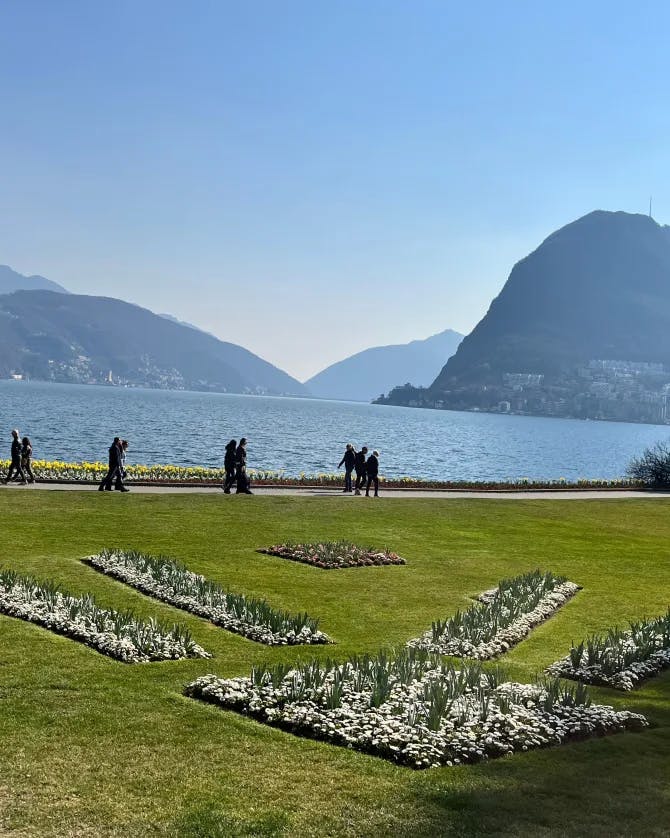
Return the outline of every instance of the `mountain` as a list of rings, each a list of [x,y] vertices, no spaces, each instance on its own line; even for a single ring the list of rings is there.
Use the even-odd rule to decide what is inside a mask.
[[[369,401],[388,390],[400,381],[410,381],[418,386],[431,382],[443,364],[454,352],[464,336],[449,329],[424,340],[416,340],[406,344],[383,346],[366,349],[328,367],[305,382],[306,386],[313,395],[324,398],[360,401]]]
[[[287,374],[238,345],[221,341],[211,335],[166,319],[138,306],[111,298],[57,293],[50,291],[20,291],[0,297],[0,377],[18,374],[37,379],[91,383],[108,381],[110,375],[114,383],[165,388],[306,395],[305,387]]]
[[[64,287],[50,280],[38,275],[29,276],[25,276],[15,271],[7,265],[0,265],[0,294],[6,294],[21,290],[48,290],[65,294],[69,293]]]
[[[660,403],[662,368],[670,368],[670,230],[647,216],[620,212],[595,211],[554,232],[533,252],[515,265],[504,287],[476,328],[461,343],[427,391],[411,391],[401,387],[388,398],[392,402],[466,409],[471,408],[607,418],[639,418],[647,414],[631,407],[638,402]],[[654,406],[653,415],[665,420]],[[620,407],[627,400],[631,410]],[[657,377],[656,385],[645,379]]]
[[[211,333],[206,331],[195,325],[187,321],[184,321],[168,313],[159,313],[158,317],[159,316],[173,322],[204,333],[211,335]]]
[[[503,372],[524,372],[554,375],[577,363],[596,358],[670,362],[670,228],[661,226],[648,216],[597,210],[551,234],[535,251],[515,265],[503,289],[472,333],[466,337],[430,388],[440,390],[462,382],[495,382]]]

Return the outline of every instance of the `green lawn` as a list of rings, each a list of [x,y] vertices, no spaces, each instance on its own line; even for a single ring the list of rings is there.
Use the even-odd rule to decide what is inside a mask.
[[[181,696],[184,683],[209,671],[223,676],[247,673],[254,662],[349,654],[407,640],[502,578],[539,566],[563,574],[585,589],[505,658],[512,677],[526,681],[567,651],[571,640],[631,618],[660,613],[670,605],[670,504],[662,500],[538,501],[237,497],[0,490],[0,512],[4,525],[0,564],[60,582],[72,592],[92,592],[104,606],[133,608],[137,613],[185,623],[214,659],[129,666],[37,627],[0,615],[0,835],[108,836],[402,835],[670,835],[670,672],[630,695],[593,689],[596,700],[647,714],[653,727],[644,733],[619,735],[476,765],[416,772],[364,754],[299,738]],[[80,563],[80,557],[114,544],[174,555],[196,570],[239,591],[266,596],[272,604],[316,615],[338,646],[270,650],[146,597]],[[255,548],[284,540],[342,538],[397,550],[408,566],[325,571],[256,553]]]

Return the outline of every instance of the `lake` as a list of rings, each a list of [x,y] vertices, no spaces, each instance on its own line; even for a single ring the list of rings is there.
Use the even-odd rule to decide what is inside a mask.
[[[320,400],[137,389],[0,380],[0,456],[9,457],[10,431],[14,427],[31,437],[36,458],[76,461],[106,460],[110,440],[117,435],[130,439],[129,462],[220,466],[228,439],[247,436],[249,467],[282,471],[291,474],[335,471],[347,442],[380,450],[381,472],[388,477],[411,476],[431,479],[504,480],[524,478],[541,479],[615,478],[622,476],[630,459],[652,443],[670,438],[670,428],[659,426],[418,409]]]

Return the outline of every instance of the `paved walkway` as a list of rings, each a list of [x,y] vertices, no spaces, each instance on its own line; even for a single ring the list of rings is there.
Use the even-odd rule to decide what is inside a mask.
[[[415,498],[427,498],[448,500],[468,498],[504,500],[578,500],[665,499],[670,498],[670,492],[622,491],[595,490],[589,491],[562,491],[474,492],[435,490],[403,490],[382,488],[380,499]],[[359,500],[353,495],[345,494],[341,490],[322,487],[304,488],[287,488],[259,487],[254,489],[254,495],[263,496],[286,496],[339,498],[348,503],[350,499]],[[222,489],[215,487],[134,486],[130,484],[132,493],[147,494],[214,494],[223,496]],[[17,484],[0,485],[0,494],[4,491],[97,491],[97,486],[76,484],[37,483],[25,486]]]

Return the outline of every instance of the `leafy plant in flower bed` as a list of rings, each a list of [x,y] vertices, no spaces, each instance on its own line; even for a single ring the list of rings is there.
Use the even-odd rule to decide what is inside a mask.
[[[321,644],[331,642],[326,634],[318,630],[318,621],[305,613],[293,614],[271,607],[266,600],[247,596],[229,591],[200,575],[192,572],[179,562],[167,557],[150,555],[132,550],[104,549],[99,554],[86,559],[93,567],[151,596],[207,619],[217,625],[255,641],[269,645]]]
[[[605,635],[592,635],[576,646],[572,644],[569,654],[549,667],[547,671],[554,675],[587,683],[608,686],[623,690],[631,690],[642,681],[658,674],[661,670],[670,666],[670,607],[666,614],[652,619],[631,622],[629,630],[623,631],[617,628],[610,629]]]
[[[377,550],[373,548],[363,548],[345,540],[331,541],[300,543],[287,543],[276,545],[261,549],[257,552],[276,556],[307,564],[324,569],[334,569],[365,566],[396,565],[406,564],[405,560],[395,553],[385,550]]]
[[[463,662],[459,667],[421,649],[407,648],[391,653],[355,656],[343,663],[312,661],[292,667],[282,664],[253,668],[249,677],[222,679],[210,674],[197,679],[185,687],[186,695],[228,708],[289,731],[364,751],[416,768],[468,763],[590,736],[643,728],[648,724],[643,716],[593,704],[582,683],[570,688],[553,679],[531,685],[506,682],[500,669],[484,670],[479,662]]]
[[[182,658],[211,657],[191,637],[187,629],[179,625],[167,626],[153,619],[142,621],[129,612],[122,612],[101,608],[90,595],[75,597],[61,590],[51,582],[41,583],[32,577],[2,568],[0,572],[0,612],[44,627],[90,646],[98,651],[125,662],[136,663]]]
[[[504,653],[524,638],[534,626],[547,619],[579,590],[579,586],[560,576],[538,570],[534,571],[500,582],[497,588],[484,592],[479,598],[479,603],[464,611],[459,611],[452,617],[434,621],[431,628],[419,638],[409,641],[409,646],[443,654],[484,659],[492,658]]]

